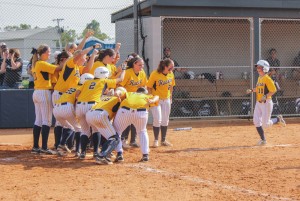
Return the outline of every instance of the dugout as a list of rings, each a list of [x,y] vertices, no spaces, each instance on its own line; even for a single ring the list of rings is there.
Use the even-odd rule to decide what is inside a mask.
[[[298,55],[300,48],[300,11],[300,2],[291,0],[257,0],[249,1],[245,0],[235,1],[211,0],[192,0],[188,1],[170,0],[151,1],[145,0],[138,4],[139,53],[146,60],[145,71],[148,73],[155,69],[163,55],[163,47],[171,47],[172,57],[178,62],[180,67],[195,73],[195,79],[189,82],[178,80],[179,87],[175,91],[177,98],[174,102],[173,109],[184,108],[185,114],[172,110],[172,117],[179,118],[187,116],[198,118],[197,112],[194,116],[190,111],[209,102],[214,112],[207,116],[213,117],[228,116],[245,116],[241,111],[243,103],[250,102],[253,109],[255,98],[245,96],[245,90],[255,85],[257,76],[253,66],[258,59],[267,59],[269,50],[274,47],[277,51],[280,62],[280,70],[278,76],[283,87],[281,95],[278,100],[282,106],[288,101],[293,101],[300,96],[299,80],[292,78],[293,69],[300,67],[294,65],[293,60]],[[113,13],[111,19],[116,25],[116,41],[122,42],[121,61],[125,59],[127,53],[134,52],[134,31],[133,6],[132,6]],[[204,73],[215,77],[216,72],[222,72],[224,80],[210,83],[199,80]],[[292,109],[291,112],[281,111],[286,115],[299,115]],[[183,97],[181,95],[185,92],[190,92]],[[246,116],[251,115],[252,109]],[[291,91],[296,92],[291,96]]]

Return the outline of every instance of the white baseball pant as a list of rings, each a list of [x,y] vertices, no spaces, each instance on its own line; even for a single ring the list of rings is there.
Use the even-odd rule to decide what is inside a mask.
[[[97,131],[103,136],[107,139],[108,139],[112,136],[116,135],[117,134],[109,119],[109,115],[107,111],[100,109],[96,109],[98,110],[90,110],[86,113],[86,117],[87,123],[91,126],[93,131]],[[123,152],[121,139],[117,147],[116,148],[116,152]]]
[[[63,93],[56,90],[54,90],[54,92],[52,94],[52,104],[54,109],[55,105],[55,103],[61,96],[62,94]],[[59,122],[60,121],[56,119],[55,126],[55,127],[57,126],[61,126],[63,125]]]
[[[95,103],[90,103],[90,104],[86,102],[81,102],[76,104],[76,110],[75,108],[76,113],[76,117],[77,117],[82,130],[81,136],[82,135],[87,135],[89,138],[91,134],[90,132],[90,128],[86,120],[86,114],[92,107]]]
[[[148,118],[148,112],[147,110],[143,111],[139,111],[135,109],[129,109],[120,108],[117,113],[113,124],[118,134],[121,135],[126,128],[130,125],[133,124],[135,127],[140,140],[140,146],[142,154],[149,154],[150,150],[149,149],[149,139],[146,126],[147,126]]]
[[[76,132],[81,132],[81,127],[76,118],[75,112],[74,105],[68,102],[64,102],[66,103],[56,104],[55,105],[53,109],[53,114],[57,121],[59,121],[64,128],[68,128]]]
[[[253,118],[253,122],[256,128],[262,126],[263,128],[267,128],[273,125],[273,123],[271,120],[271,116],[273,108],[273,103],[271,99],[267,99],[265,103],[261,103],[257,101],[255,106]]]
[[[153,126],[156,127],[164,126],[168,126],[170,113],[171,109],[171,101],[169,97],[168,99],[160,100],[159,99],[159,104],[158,106],[154,106],[150,108],[151,112],[152,112],[153,120]]]
[[[51,95],[51,91],[49,90],[34,90],[33,95],[33,100],[35,107],[35,122],[34,124],[40,127],[43,125],[51,126],[52,122],[52,108]]]

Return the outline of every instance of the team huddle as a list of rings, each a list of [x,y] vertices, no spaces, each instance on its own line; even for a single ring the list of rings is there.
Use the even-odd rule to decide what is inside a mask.
[[[92,146],[96,163],[103,164],[112,164],[111,157],[113,150],[117,153],[115,162],[124,162],[123,148],[126,142],[128,127],[138,136],[142,156],[141,161],[145,162],[149,160],[149,139],[147,131],[148,111],[153,113],[153,128],[155,140],[152,146],[159,147],[158,138],[161,131],[161,146],[173,146],[166,139],[167,129],[171,106],[172,93],[175,82],[173,73],[174,63],[171,59],[165,59],[160,62],[157,69],[152,72],[148,80],[143,68],[145,62],[136,54],[130,54],[128,58],[120,67],[116,67],[119,57],[120,44],[116,44],[116,50],[108,49],[97,51],[101,46],[97,44],[83,50],[79,46],[75,52],[63,52],[59,54],[56,64],[47,63],[51,51],[48,45],[42,45],[37,49],[33,51],[32,68],[32,74],[34,78],[34,89],[33,98],[36,117],[33,129],[33,144],[32,153],[39,153],[64,155],[74,151],[77,158],[85,159],[88,146]],[[54,131],[55,143],[53,150],[48,148],[48,139],[52,122],[52,113],[56,119]],[[42,137],[42,147],[39,146],[40,133]],[[125,140],[121,140],[122,135],[125,135]],[[87,55],[90,51],[91,53],[87,61]],[[86,38],[92,34],[88,33]]]

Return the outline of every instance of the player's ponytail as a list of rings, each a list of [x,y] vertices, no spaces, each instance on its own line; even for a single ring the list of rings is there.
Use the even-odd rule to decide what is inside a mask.
[[[165,67],[169,66],[173,61],[171,59],[167,58],[162,60],[161,60],[158,66],[157,71],[158,73],[162,73],[164,71]]]
[[[32,59],[32,68],[34,68],[36,62],[40,59],[41,55],[45,53],[48,49],[49,51],[49,46],[45,44],[43,44],[39,46],[38,49],[32,48],[32,52],[31,53],[33,54]]]

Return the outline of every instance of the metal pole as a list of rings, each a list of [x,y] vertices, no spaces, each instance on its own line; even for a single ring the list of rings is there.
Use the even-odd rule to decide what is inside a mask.
[[[59,44],[60,50],[62,50],[61,35],[62,31],[61,33],[60,22],[61,21],[65,19],[53,19],[53,21],[57,21],[58,27],[59,40]]]
[[[139,54],[138,39],[138,5],[139,1],[138,0],[134,0],[133,10],[134,24],[134,52],[138,54]]]

